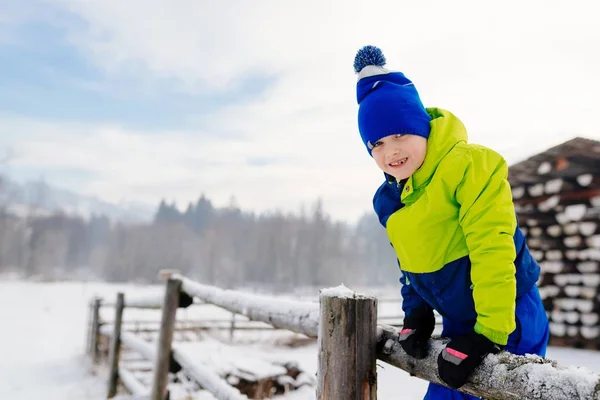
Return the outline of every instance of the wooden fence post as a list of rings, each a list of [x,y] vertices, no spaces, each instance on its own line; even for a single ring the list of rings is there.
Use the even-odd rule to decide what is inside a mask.
[[[236,314],[237,313],[232,312],[229,335],[230,342],[233,342],[235,328]]]
[[[86,323],[87,321],[86,337],[85,342],[86,350],[86,355],[90,356],[91,354],[91,341],[92,321],[92,317],[93,309],[92,300],[91,298],[88,302],[87,311],[87,316]]]
[[[376,372],[377,312],[377,298],[358,295],[343,286],[341,288],[323,289],[320,294],[320,313],[318,341],[319,353],[317,400],[334,400],[338,399],[353,400],[376,400],[377,391]]]
[[[168,398],[167,383],[168,385],[168,375],[171,364],[172,356],[172,343],[177,309],[179,304],[180,292],[182,283],[180,279],[169,278],[166,284],[166,288],[162,313],[161,325],[158,342],[157,356],[155,362],[154,374],[151,395],[151,400],[164,400]]]
[[[111,339],[111,343],[109,351],[109,372],[108,391],[107,398],[109,399],[113,397],[117,394],[117,390],[120,350],[121,345],[120,340],[122,321],[124,306],[124,293],[120,292],[117,295],[115,310],[114,331]]]
[[[93,301],[92,308],[92,315],[90,341],[90,353],[94,364],[98,362],[99,354],[99,349],[100,319],[100,315],[101,299],[96,297]]]

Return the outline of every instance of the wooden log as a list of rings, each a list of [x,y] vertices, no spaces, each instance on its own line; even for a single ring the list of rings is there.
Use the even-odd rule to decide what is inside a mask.
[[[544,261],[539,263],[541,268],[544,272],[545,273],[557,274],[562,272],[564,268],[564,263],[560,261]]]
[[[149,399],[150,388],[145,386],[137,379],[133,373],[126,368],[119,367],[118,374],[121,381],[125,387],[132,395],[137,396],[143,396],[147,399]]]
[[[580,330],[581,330],[581,335],[586,339],[594,339],[600,337],[600,327],[596,326],[582,326]]]
[[[566,322],[570,324],[574,324],[578,322],[580,318],[580,313],[573,311],[568,312],[564,311],[557,310],[553,310],[550,314],[550,318],[552,322],[557,323],[562,323]]]
[[[559,237],[562,233],[562,229],[561,225],[552,225],[546,228],[546,232],[552,237]]]
[[[600,271],[599,264],[597,261],[584,261],[586,262],[581,262],[577,264],[577,270],[582,273],[592,273]]]
[[[600,249],[590,248],[579,251],[577,254],[577,259],[585,261],[587,260],[600,261]]]
[[[174,328],[176,316],[180,295],[180,291],[182,284],[181,280],[174,278],[169,278],[166,283],[166,288],[162,310],[161,327],[157,347],[157,356],[154,370],[153,383],[151,393],[151,400],[166,400],[168,395],[168,390],[167,386],[168,380],[168,374],[171,368],[171,361],[172,357],[171,352]]]
[[[586,237],[594,235],[596,233],[600,233],[599,226],[600,225],[596,222],[592,221],[588,221],[586,222],[582,222],[578,223],[578,229],[581,234]]]
[[[576,285],[581,283],[582,281],[582,275],[580,274],[556,274],[554,277],[554,281],[558,286],[563,287],[569,285]]]
[[[553,168],[551,163],[546,161],[543,162],[542,161],[537,169],[537,173],[540,175],[544,175],[552,171]]]
[[[91,357],[92,351],[91,343],[92,343],[91,339],[93,322],[93,299],[88,300],[88,306],[86,324],[87,322],[86,333],[86,339],[85,343],[86,347],[86,355]]]
[[[577,310],[583,313],[590,313],[598,309],[598,305],[592,300],[586,299],[578,299],[566,298],[562,297],[554,299],[554,305],[565,311],[570,311]]]
[[[590,236],[585,239],[585,243],[591,248],[593,248],[600,249],[600,235],[592,235],[594,236]]]
[[[566,336],[567,327],[565,323],[552,321],[549,323],[549,327],[551,335],[559,337],[563,337]]]
[[[126,299],[125,307],[128,308],[151,309],[155,309],[159,310],[163,307],[164,293],[159,293],[143,296],[139,296]],[[178,306],[180,308],[186,308],[193,304],[193,298],[186,293],[181,291]],[[117,303],[109,302],[104,301],[101,306],[107,306],[114,307]]]
[[[285,329],[311,337],[318,337],[319,304],[315,302],[307,302],[280,300],[273,302],[272,298],[229,290],[225,290],[215,287],[201,284],[184,277],[178,276],[182,281],[182,288],[185,292],[209,303],[214,304],[233,312],[244,315],[252,320],[265,322],[277,328]]]
[[[594,287],[585,287],[585,286],[580,288],[580,297],[584,299],[595,299],[599,293],[598,294],[598,290]]]
[[[119,377],[120,338],[122,323],[122,319],[125,301],[124,300],[124,293],[120,292],[117,295],[115,310],[114,328],[109,351],[109,370],[108,391],[107,398],[113,398],[117,393],[117,385]]]
[[[579,326],[567,325],[567,336],[571,337],[573,338],[578,336],[579,334]]]
[[[90,338],[90,351],[93,363],[97,363],[99,360],[99,347],[100,325],[101,324],[100,317],[100,310],[102,302],[101,298],[94,298],[92,304],[92,326]]]
[[[523,186],[518,186],[511,189],[512,193],[513,199],[519,199],[523,198],[526,192],[526,188]]]
[[[582,174],[576,177],[576,182],[577,182],[579,186],[583,187],[596,188],[600,188],[600,174],[598,174],[594,175],[590,173],[585,173],[587,174]]]
[[[536,261],[540,262],[544,260],[544,251],[540,250],[530,249],[531,254],[534,258]]]
[[[545,285],[539,288],[541,298],[544,299],[552,299],[556,297],[560,292],[560,288],[556,286],[552,285]]]
[[[563,252],[559,250],[547,250],[544,255],[544,259],[548,261],[559,261],[563,259]]]
[[[600,320],[600,314],[598,313],[582,313],[580,317],[582,324],[588,326],[596,326]]]
[[[201,364],[195,363],[193,361],[190,357],[175,348],[173,351],[173,357],[183,368],[187,374],[218,399],[227,400],[244,400],[248,397],[240,393],[240,391],[230,385],[223,379],[213,371],[207,368],[203,368]]]
[[[120,336],[120,340],[121,344],[131,348],[141,355],[143,356],[143,358],[154,363],[157,358],[157,351],[156,347],[152,345],[149,341],[145,340],[139,335],[135,334],[131,332],[122,331]],[[104,335],[111,337],[114,332],[108,326],[102,326],[100,332]]]
[[[581,274],[581,282],[584,286],[592,288],[596,288],[600,286],[600,274]]]
[[[376,399],[377,395],[376,366],[376,338],[377,298],[359,295],[343,287],[322,290],[320,294],[320,312],[318,346],[318,377],[317,398],[325,400],[329,399],[368,400]]]
[[[577,234],[579,231],[578,227],[578,223],[574,222],[569,222],[571,223],[567,223],[562,226],[564,234],[568,236],[577,235]]]
[[[530,196],[533,197],[537,197],[542,196],[545,194],[544,189],[544,184],[542,183],[538,183],[527,187],[527,191]]]
[[[513,199],[514,204],[519,206],[518,211],[527,214],[539,211],[547,212],[553,210],[557,210],[559,206],[566,206],[580,204],[590,207],[595,207],[597,202],[596,198],[600,195],[600,188],[586,189],[581,190],[556,193],[542,193],[544,190],[539,190],[534,197],[525,197],[517,199]],[[539,184],[540,188],[543,184]]]
[[[565,207],[564,211],[555,214],[555,219],[561,224],[565,224],[570,221],[581,222],[592,220],[590,221],[597,221],[598,217],[600,214],[600,207],[596,206],[591,206],[591,207],[581,203],[572,204]]]
[[[569,248],[582,248],[584,245],[584,241],[581,236],[568,236],[563,238],[563,242],[566,247]]]
[[[542,236],[543,232],[544,232],[543,228],[539,227],[532,227],[530,230],[529,235],[533,237],[537,237]]]
[[[600,400],[600,376],[585,369],[574,371],[572,367],[562,365],[555,361],[536,356],[517,356],[504,351],[496,355],[488,355],[469,378],[467,384],[458,389],[462,392],[487,399],[506,400],[541,399],[566,400]],[[417,360],[407,355],[397,341],[397,330],[391,327],[380,326],[378,330],[379,343],[378,358],[411,374],[425,380],[443,385],[437,374],[437,358],[447,343],[448,339],[431,339],[429,355],[424,359]]]

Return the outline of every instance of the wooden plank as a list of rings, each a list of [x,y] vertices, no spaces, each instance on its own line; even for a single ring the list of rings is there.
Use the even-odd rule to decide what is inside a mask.
[[[117,295],[115,310],[114,328],[109,351],[109,371],[108,392],[107,396],[109,399],[113,397],[117,394],[117,385],[119,377],[119,372],[120,342],[123,312],[125,303],[124,293],[120,292]]]
[[[100,309],[102,301],[100,298],[94,298],[92,306],[92,323],[90,339],[90,351],[93,363],[97,363],[99,359],[99,345],[100,323]]]
[[[172,344],[176,314],[179,302],[181,285],[181,280],[174,278],[169,278],[166,283],[166,288],[162,313],[162,318],[161,327],[157,344],[157,354],[151,396],[152,400],[166,400],[168,395],[167,387],[168,379],[168,375],[171,365],[171,354]]]
[[[318,344],[319,361],[317,399],[375,400],[377,395],[376,374],[376,357],[375,353],[376,343],[376,332],[377,302],[376,298],[354,294],[343,295],[327,290],[322,290],[320,297],[320,318]]]

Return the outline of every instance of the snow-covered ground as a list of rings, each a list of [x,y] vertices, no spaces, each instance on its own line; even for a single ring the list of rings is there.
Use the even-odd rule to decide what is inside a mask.
[[[94,294],[112,299],[119,290],[136,294],[158,293],[162,288],[131,285],[119,285],[95,283],[37,283],[14,281],[0,281],[0,398],[26,400],[100,400],[105,398],[106,378],[103,374],[93,375],[84,355],[88,301]],[[378,398],[385,400],[394,398],[421,399],[428,383],[386,364],[378,361]],[[281,347],[274,343],[270,345],[261,342],[248,348],[250,358],[253,351],[269,350],[275,356],[296,360],[304,371],[314,375],[317,367],[317,344],[294,348]],[[560,348],[550,348],[547,356],[566,364],[581,366],[600,374],[600,352]],[[285,399],[315,399],[312,391],[304,390],[285,396]],[[236,331],[236,337],[243,341],[243,333]],[[190,312],[182,311],[182,317],[189,317]]]

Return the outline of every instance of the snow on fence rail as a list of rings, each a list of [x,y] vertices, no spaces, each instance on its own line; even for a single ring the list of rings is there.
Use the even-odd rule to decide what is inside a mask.
[[[315,302],[303,302],[278,299],[274,302],[272,297],[261,296],[229,290],[225,290],[212,286],[204,285],[179,275],[175,275],[171,278],[182,280],[182,290],[189,295],[231,311],[244,315],[253,320],[265,322],[277,328],[285,329],[311,337],[317,337],[318,331],[319,304]]]
[[[443,384],[437,375],[437,358],[448,339],[435,337],[430,340],[431,350],[427,358],[420,360],[409,357],[397,342],[397,329],[390,326],[377,324],[377,298],[361,295],[342,287],[320,290],[319,303],[287,301],[204,285],[177,274],[171,274],[168,278],[162,309],[164,313],[157,348],[129,333],[112,331],[107,327],[98,328],[98,299],[93,300],[92,323],[88,348],[93,358],[98,334],[118,335],[121,341],[155,363],[153,388],[148,399],[163,400],[167,397],[167,373],[175,368],[183,368],[203,387],[219,399],[234,400],[247,398],[214,373],[199,369],[186,355],[171,348],[175,313],[178,306],[193,303],[192,297],[244,315],[252,320],[263,321],[276,327],[319,338],[317,399],[334,398],[376,400],[376,358],[427,381]],[[559,400],[600,400],[600,375],[581,369],[536,356],[519,356],[503,352],[497,355],[489,355],[460,390],[470,394],[492,400],[538,399]],[[127,370],[120,378],[133,394],[142,394],[138,382],[127,383],[132,376]],[[121,303],[156,308],[156,301],[149,298],[143,301]],[[122,370],[117,363],[110,368],[117,368],[110,374],[120,374]],[[116,350],[111,344],[111,354]],[[113,341],[118,346],[119,340]]]

